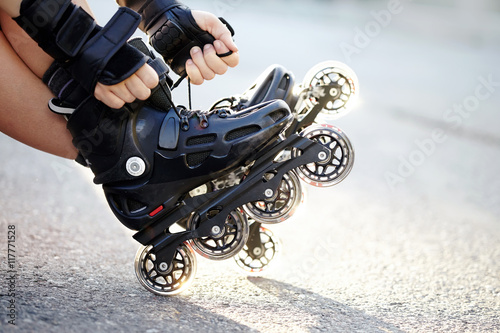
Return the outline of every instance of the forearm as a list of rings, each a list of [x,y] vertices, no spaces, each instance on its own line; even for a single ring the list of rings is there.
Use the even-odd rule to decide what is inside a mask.
[[[39,78],[29,69],[11,46],[1,31],[0,33],[0,61],[3,65],[0,75],[0,98],[2,102],[2,108],[0,108],[0,132],[34,148],[59,156],[72,159],[76,158],[77,152],[71,141],[71,136],[66,127],[66,122],[64,118],[49,111],[47,101],[54,96]]]

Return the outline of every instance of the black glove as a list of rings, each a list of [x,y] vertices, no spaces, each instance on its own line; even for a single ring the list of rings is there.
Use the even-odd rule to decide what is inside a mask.
[[[48,3],[43,0],[22,0],[20,11],[20,16],[14,19],[38,44],[43,50],[65,66],[71,74],[89,93],[93,93],[97,82],[107,85],[114,85],[128,78],[147,62],[148,57],[125,42],[134,33],[140,22],[140,15],[127,8],[120,8],[106,26],[102,27],[98,26],[93,18],[81,8],[75,5],[69,0],[59,0]]]
[[[210,34],[199,27],[191,13],[191,10],[177,0],[116,0],[121,5],[126,6],[138,12],[142,17],[142,21],[139,28],[148,34],[150,39],[150,43],[158,53],[162,55],[165,61],[172,69],[176,73],[181,76],[185,75],[185,64],[187,60],[191,58],[190,51],[192,47],[197,46],[203,49],[204,45],[213,43],[216,39]],[[220,19],[234,35],[232,27],[224,20]],[[231,55],[232,51],[219,56],[221,57]]]

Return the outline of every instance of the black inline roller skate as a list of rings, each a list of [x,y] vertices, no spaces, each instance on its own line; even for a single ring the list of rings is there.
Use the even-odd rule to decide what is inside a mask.
[[[342,181],[349,174],[354,162],[354,150],[346,134],[337,127],[321,123],[337,119],[347,113],[359,94],[359,83],[354,71],[344,64],[336,61],[325,61],[311,68],[306,74],[301,84],[296,84],[293,73],[276,64],[266,69],[244,93],[220,100],[214,104],[213,109],[222,107],[231,109],[236,113],[263,102],[279,99],[285,101],[292,111],[294,119],[285,132],[286,136],[297,133],[321,144],[329,149],[331,154],[327,162],[311,163],[299,167],[284,174],[277,192],[271,197],[264,200],[251,202],[244,205],[243,209],[250,224],[250,233],[247,243],[234,258],[239,266],[251,275],[259,275],[269,267],[280,250],[279,239],[269,230],[261,225],[280,223],[293,216],[300,204],[304,201],[305,191],[299,179],[314,186],[332,186]],[[280,158],[284,159],[296,157],[297,153],[292,150],[284,152]],[[213,187],[223,188],[228,181],[221,181]]]
[[[109,205],[119,220],[127,227],[138,231],[133,237],[143,245],[138,251],[135,260],[135,270],[139,281],[148,290],[159,295],[175,295],[188,288],[194,278],[197,266],[195,252],[209,259],[220,260],[235,257],[236,263],[250,274],[259,273],[268,267],[279,251],[279,243],[271,231],[263,227],[260,223],[279,223],[291,216],[302,199],[302,189],[297,173],[314,186],[329,186],[344,178],[352,166],[353,150],[338,132],[329,127],[309,126],[299,134],[285,132],[296,120],[284,100],[259,101],[258,105],[248,105],[236,111],[228,108],[217,108],[206,112],[190,111],[173,105],[170,94],[167,69],[160,59],[148,60],[160,74],[161,82],[147,101],[129,104],[120,110],[110,109],[92,97],[87,97],[75,109],[67,105],[75,93],[64,101],[53,101],[51,105],[53,109],[67,115],[69,128],[84,161],[90,166],[95,175],[94,182],[102,184]],[[141,42],[133,41],[133,45],[147,53],[147,49]],[[57,74],[51,73],[52,82],[65,81],[55,79]]]

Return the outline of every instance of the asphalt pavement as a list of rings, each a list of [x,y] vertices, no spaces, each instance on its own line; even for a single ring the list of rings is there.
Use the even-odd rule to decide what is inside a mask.
[[[330,59],[345,62],[356,71],[360,82],[360,99],[348,115],[331,123],[345,130],[357,151],[354,169],[344,182],[328,189],[306,186],[307,196],[298,213],[285,223],[268,227],[282,240],[282,251],[273,268],[262,277],[247,277],[231,259],[217,263],[198,257],[198,272],[191,288],[177,297],[159,297],[148,292],[137,282],[132,264],[138,245],[131,237],[133,233],[118,222],[108,208],[99,187],[92,183],[92,173],[75,163],[42,153],[0,134],[0,252],[2,258],[0,284],[0,332],[304,332],[500,332],[500,116],[497,109],[500,104],[500,13],[462,2],[434,5],[413,1],[310,1],[189,1],[189,6],[212,11],[225,17],[234,27],[241,56],[240,66],[192,91],[195,108],[207,108],[218,98],[243,91],[266,66],[277,62],[294,72],[299,83],[309,68],[321,61]],[[114,2],[105,2],[90,1],[101,23],[111,16]],[[183,85],[174,92],[174,98],[184,105],[187,88]]]

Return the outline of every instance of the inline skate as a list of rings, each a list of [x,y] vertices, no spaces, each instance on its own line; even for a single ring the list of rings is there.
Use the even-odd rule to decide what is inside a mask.
[[[267,98],[260,98],[248,103],[246,98],[230,98],[232,105],[222,106],[228,99],[206,112],[188,110],[173,103],[170,91],[172,81],[168,75],[168,68],[161,59],[155,58],[141,40],[134,40],[129,43],[149,56],[149,64],[160,74],[160,83],[146,102],[138,101],[126,105],[120,110],[111,109],[79,89],[73,89],[69,95],[53,86],[58,96],[66,96],[64,101],[55,99],[51,103],[52,110],[67,115],[68,127],[81,154],[80,162],[89,166],[95,174],[94,183],[101,184],[110,207],[118,219],[127,227],[138,232],[133,236],[141,245],[135,257],[135,272],[140,283],[148,290],[159,295],[176,295],[189,287],[195,276],[197,264],[195,253],[213,260],[221,260],[233,257],[238,265],[250,274],[258,274],[265,270],[275,258],[280,248],[279,240],[261,223],[280,223],[292,216],[302,200],[302,187],[298,177],[315,186],[331,186],[345,178],[351,169],[354,157],[352,146],[343,132],[331,126],[318,126],[308,114],[322,111],[332,100],[306,91],[316,91],[309,86],[297,88],[293,84],[293,76],[278,66],[268,72],[273,76],[290,79],[285,95],[274,94],[267,81],[252,86],[250,91],[267,92]],[[45,80],[57,86],[57,82],[66,82],[70,77],[64,78],[64,69],[56,66],[56,70],[48,71]]]

